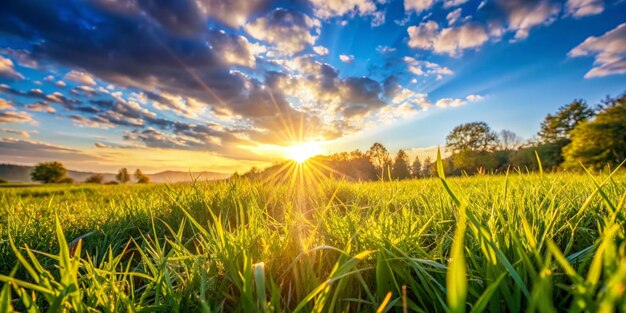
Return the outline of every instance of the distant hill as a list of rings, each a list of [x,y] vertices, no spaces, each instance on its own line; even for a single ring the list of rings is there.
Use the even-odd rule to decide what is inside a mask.
[[[222,173],[205,171],[201,172],[166,171],[165,171],[153,174],[148,174],[152,182],[158,183],[171,182],[187,182],[197,178],[199,181],[225,179],[231,175]],[[0,178],[4,179],[11,182],[31,182],[30,175],[34,167],[32,166],[28,166],[8,164],[0,164]],[[85,172],[68,170],[68,176],[72,178],[77,182],[83,182],[90,176],[94,174],[103,174],[105,183],[107,181],[115,180],[115,173],[107,173]]]

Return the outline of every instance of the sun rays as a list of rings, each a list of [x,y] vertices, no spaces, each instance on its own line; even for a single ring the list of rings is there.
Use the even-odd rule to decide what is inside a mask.
[[[298,163],[303,163],[309,159],[313,157],[322,153],[322,150],[319,142],[306,142],[300,144],[294,145],[286,148],[285,153],[286,157]]]

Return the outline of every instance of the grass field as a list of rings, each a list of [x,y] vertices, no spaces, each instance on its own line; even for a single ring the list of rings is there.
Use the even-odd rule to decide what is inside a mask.
[[[205,312],[228,311],[373,312],[554,311],[591,312],[626,311],[626,262],[624,238],[624,203],[626,180],[623,174],[595,177],[579,174],[515,174],[499,176],[363,183],[330,181],[307,185],[271,184],[243,180],[206,183],[165,185],[75,186],[41,186],[0,189],[0,280],[5,284],[0,294],[0,311],[5,312],[13,308],[23,311],[119,311]]]

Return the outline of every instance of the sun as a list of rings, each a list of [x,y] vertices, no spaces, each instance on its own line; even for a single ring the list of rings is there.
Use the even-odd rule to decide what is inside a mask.
[[[285,149],[285,155],[290,159],[298,163],[302,163],[313,157],[322,153],[321,145],[316,142],[307,142],[301,143],[296,145],[290,146]]]

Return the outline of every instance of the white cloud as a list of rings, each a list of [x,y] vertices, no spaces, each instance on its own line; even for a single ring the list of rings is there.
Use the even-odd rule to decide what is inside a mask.
[[[600,14],[604,11],[604,1],[600,0],[568,0],[565,5],[565,10],[567,15],[573,16],[577,18],[585,16]]]
[[[416,26],[412,26],[407,29],[410,38],[408,44],[412,48],[418,48],[426,50],[431,50],[439,54],[447,54],[453,56],[458,56],[464,49],[478,48],[490,39],[483,26],[473,23],[469,23],[456,27],[444,28],[440,30],[438,24],[433,21],[427,21]]]
[[[404,6],[405,12],[415,11],[418,14],[431,8],[435,2],[435,0],[404,0]]]
[[[432,105],[427,98],[429,94],[423,93],[418,93],[406,88],[402,88],[398,91],[397,91],[391,100],[392,103],[397,104],[409,104],[423,108],[424,110],[428,109]]]
[[[315,15],[321,18],[327,19],[331,17],[348,15],[352,16],[357,15],[364,16],[373,14],[376,10],[376,6],[374,2],[370,0],[310,0],[314,8]]]
[[[9,59],[2,56],[0,56],[0,77],[8,78],[9,79],[20,80],[24,79],[24,76],[19,73],[15,70],[13,62]]]
[[[469,102],[475,102],[480,101],[484,99],[484,97],[479,95],[473,94],[466,96],[465,99],[459,98],[443,98],[438,100],[435,105],[440,108],[457,107],[462,106],[468,103]]]
[[[385,23],[385,19],[386,11],[384,10],[380,11],[379,11],[372,13],[372,17],[371,26],[373,27],[377,27],[382,25]]]
[[[65,79],[80,83],[86,85],[95,86],[96,82],[93,77],[89,74],[84,72],[71,70],[73,71],[68,73],[65,75]]]
[[[484,98],[483,96],[475,94],[470,94],[472,95],[468,95],[466,98],[467,101],[472,102],[482,101]]]
[[[60,80],[61,81],[57,81],[55,84],[57,87],[62,88],[66,86],[66,83],[65,82]]]
[[[0,110],[10,109],[13,108],[13,104],[8,101],[4,99],[0,98]]]
[[[446,18],[448,22],[448,25],[451,26],[455,24],[459,19],[460,18],[462,13],[462,9],[460,8],[458,8],[454,10],[447,14]]]
[[[501,3],[508,15],[508,29],[515,32],[514,39],[519,40],[525,39],[528,37],[530,30],[536,26],[543,25],[548,25],[553,22],[560,11],[560,5],[545,0],[535,3],[519,0],[521,1],[505,1]]]
[[[435,105],[438,107],[443,108],[452,107],[456,107],[464,105],[466,103],[463,99],[455,98],[442,98],[437,101]]]
[[[314,44],[320,31],[320,21],[310,17],[302,13],[296,11],[278,8],[274,10],[267,15],[259,18],[245,26],[246,32],[256,39],[270,43],[288,54],[294,54],[303,50],[309,45]]]
[[[416,60],[415,58],[409,57],[407,56],[402,59],[408,64],[408,70],[414,74],[419,76],[440,75],[452,75],[453,71],[446,67],[432,62]]]
[[[321,46],[314,46],[313,48],[314,52],[318,54],[319,55],[324,56],[328,54],[329,52],[328,48],[325,47],[320,45]]]
[[[352,63],[354,60],[355,59],[353,55],[349,55],[341,54],[339,57],[342,62],[347,63]]]
[[[465,3],[470,0],[444,0],[443,8],[448,8],[455,7],[461,5]]]
[[[7,48],[3,49],[0,49],[0,53],[5,55],[13,59],[18,64],[23,67],[35,69],[38,67],[38,62],[33,58],[28,50],[22,49],[18,49]]]
[[[389,54],[394,53],[398,50],[397,49],[392,47],[386,46],[377,46],[376,51],[381,54]]]
[[[591,36],[568,53],[569,57],[593,56],[595,59],[593,68],[585,74],[585,78],[602,77],[610,75],[626,73],[626,22],[598,37]]]

